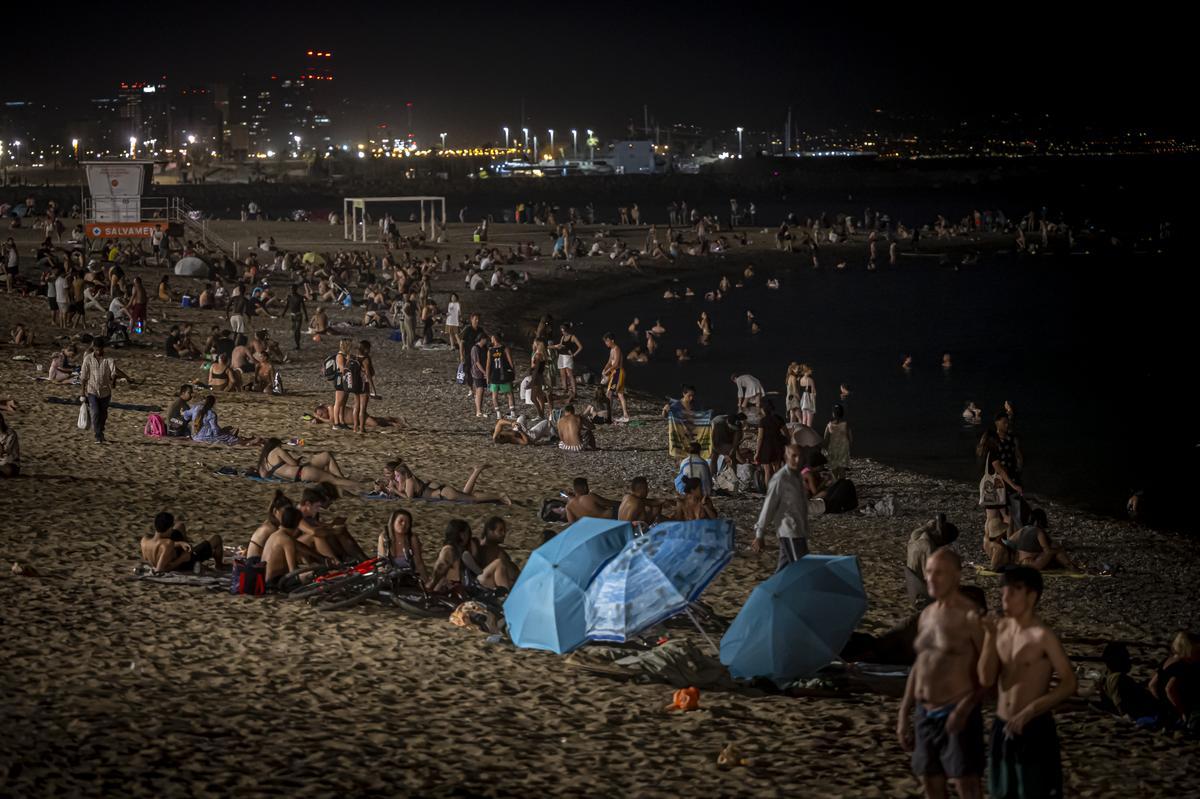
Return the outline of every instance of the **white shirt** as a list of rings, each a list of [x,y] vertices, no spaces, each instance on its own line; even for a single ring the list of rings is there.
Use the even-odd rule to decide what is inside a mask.
[[[739,400],[765,396],[765,392],[761,382],[756,378],[748,374],[738,375],[735,382],[737,386]]]
[[[57,303],[61,305],[65,305],[68,299],[67,292],[67,280],[65,276],[61,275],[55,279],[55,294]]]
[[[755,527],[755,538],[763,538],[766,528],[774,526],[778,537],[808,539],[807,513],[808,507],[807,491],[800,472],[792,470],[785,465],[770,480],[766,497]]]
[[[460,303],[456,302],[450,302],[447,306],[445,321],[445,325],[457,327],[459,325],[460,311]]]

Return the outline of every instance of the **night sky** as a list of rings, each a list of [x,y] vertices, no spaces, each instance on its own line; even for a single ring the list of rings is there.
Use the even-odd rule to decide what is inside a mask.
[[[353,17],[331,18],[330,12],[303,11],[304,3],[186,4],[182,13],[156,4],[124,3],[104,7],[103,17],[145,21],[121,33],[121,24],[78,18],[79,36],[35,34],[40,23],[10,28],[4,39],[6,70],[23,72],[27,79],[0,85],[0,100],[16,98],[69,105],[111,92],[117,82],[166,76],[172,86],[228,81],[242,72],[280,75],[298,71],[306,48],[333,50],[336,90],[348,102],[331,110],[341,124],[402,123],[405,100],[415,103],[415,129],[428,139],[444,130],[475,143],[500,137],[500,124],[519,129],[522,97],[531,129],[590,127],[615,135],[633,118],[640,124],[643,102],[658,123],[688,122],[714,128],[780,129],[790,103],[798,128],[862,127],[880,107],[892,118],[947,121],[1021,112],[1024,123],[1048,112],[1056,129],[1145,127],[1188,135],[1192,129],[1179,82],[1194,70],[1185,62],[1193,47],[1184,28],[1152,20],[1100,18],[1097,12],[1047,13],[1042,4],[1005,4],[989,17],[962,4],[933,13],[927,3],[878,8],[841,3],[839,17],[822,19],[799,4],[731,4],[737,14],[721,13],[726,6],[616,3],[537,6],[525,3],[413,5],[416,11],[371,11],[368,4],[324,4],[325,9],[355,9]],[[76,67],[76,43],[104,53]]]

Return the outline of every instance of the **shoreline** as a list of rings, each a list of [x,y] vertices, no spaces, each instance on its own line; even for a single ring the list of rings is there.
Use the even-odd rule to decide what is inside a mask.
[[[632,796],[817,794],[835,796],[911,796],[917,785],[894,738],[896,700],[870,693],[833,698],[793,698],[747,690],[706,690],[696,713],[666,715],[671,687],[585,675],[554,655],[491,644],[475,632],[370,607],[326,615],[301,604],[127,580],[137,559],[136,539],[159,509],[173,509],[194,535],[221,533],[229,543],[245,543],[277,486],[295,497],[295,484],[268,485],[211,474],[220,465],[248,466],[253,449],[158,443],[142,436],[143,412],[113,411],[109,447],[92,446],[74,424],[77,407],[44,402],[79,390],[32,382],[33,368],[5,345],[0,356],[0,385],[24,400],[25,411],[6,416],[21,434],[28,476],[4,483],[0,499],[0,559],[32,564],[40,578],[0,573],[0,601],[10,610],[0,687],[8,698],[0,759],[8,764],[6,789],[23,795],[46,792],[145,795],[318,794],[334,783],[351,794],[626,795]],[[355,479],[371,480],[384,461],[401,453],[424,479],[462,480],[472,463],[490,463],[480,487],[513,493],[513,507],[340,499],[334,506],[362,544],[370,544],[393,508],[409,508],[426,552],[435,551],[447,520],[464,517],[475,529],[494,513],[508,520],[510,549],[519,565],[541,541],[540,502],[581,474],[608,497],[638,473],[650,476],[652,496],[666,496],[674,471],[660,422],[600,429],[601,451],[572,455],[550,447],[493,446],[488,437],[494,419],[476,420],[453,376],[454,354],[400,351],[381,330],[350,329],[378,347],[382,400],[372,400],[372,413],[407,416],[410,428],[357,436],[302,422],[300,415],[331,394],[317,369],[332,344],[306,341],[295,362],[282,366],[285,396],[227,395],[217,400],[221,421],[256,434],[303,437],[298,453],[332,450]],[[1129,525],[1050,504],[1057,531],[1086,562],[1112,562],[1115,578],[1050,579],[1042,609],[1077,665],[1094,668],[1100,640],[1129,639],[1142,677],[1163,654],[1171,634],[1200,613],[1194,586],[1200,541],[1146,531],[1133,543]],[[880,632],[908,614],[901,569],[908,533],[940,509],[963,530],[957,546],[967,561],[981,561],[981,527],[970,484],[922,476],[856,457],[852,471],[863,502],[891,492],[899,508],[896,517],[822,516],[814,523],[813,551],[858,555],[870,604],[860,630]],[[1057,713],[1070,793],[1092,797],[1185,793],[1200,777],[1195,751],[1071,703]],[[629,290],[612,269],[579,271],[568,281],[540,276],[556,264],[542,260],[530,292],[463,292],[458,274],[438,277],[433,294],[458,291],[466,314],[477,308],[511,332],[541,315],[543,298],[587,303],[590,286]],[[753,556],[745,546],[762,497],[742,496],[717,501],[737,521],[737,554],[703,596],[719,614],[731,616],[775,566],[774,555]],[[158,358],[161,321],[149,347],[120,350],[117,362],[145,383],[117,389],[117,401],[164,405],[179,382],[199,375],[198,364]],[[45,303],[0,295],[5,317],[46,327]],[[716,768],[716,754],[731,741],[739,743],[753,765],[727,772]],[[151,316],[208,325],[213,315],[151,303]],[[653,418],[662,402],[634,393],[631,410]],[[997,601],[996,579],[970,570],[963,575]],[[669,629],[670,637],[700,641],[687,630]],[[282,339],[284,322],[266,323]],[[513,313],[522,302],[537,312]],[[655,271],[645,285],[670,275]]]

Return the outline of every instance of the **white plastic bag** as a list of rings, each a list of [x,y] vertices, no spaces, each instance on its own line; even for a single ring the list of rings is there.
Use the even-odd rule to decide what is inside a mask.
[[[90,418],[88,406],[86,400],[81,400],[77,423],[78,430],[87,430],[90,426]]]

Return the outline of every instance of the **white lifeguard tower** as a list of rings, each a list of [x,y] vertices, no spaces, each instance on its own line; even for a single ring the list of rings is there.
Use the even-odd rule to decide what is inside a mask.
[[[369,203],[397,203],[418,202],[420,207],[419,220],[421,230],[426,231],[426,206],[428,202],[429,221],[431,226],[437,225],[435,205],[440,202],[441,218],[440,226],[444,231],[447,221],[445,196],[401,196],[399,197],[345,197],[343,203],[344,237],[354,242],[368,242],[368,235],[366,221],[366,208]]]

